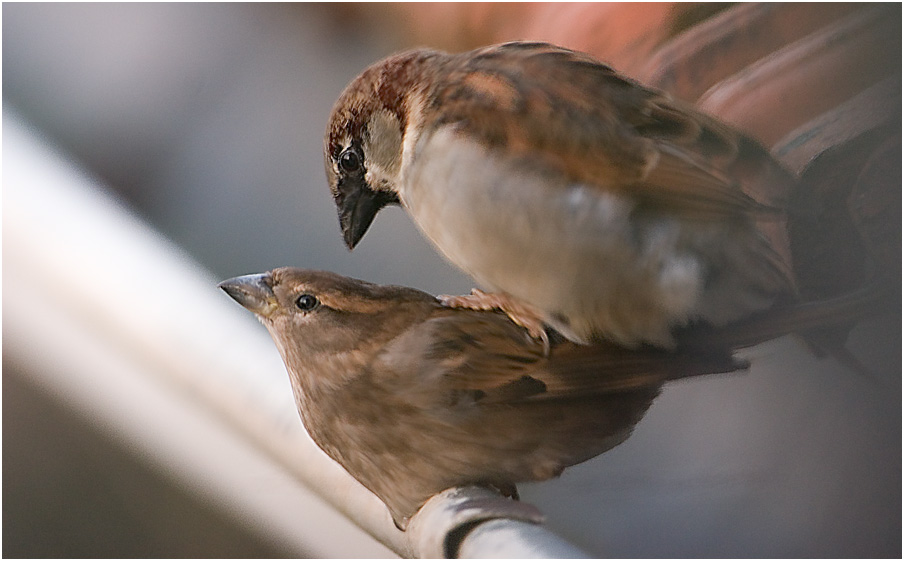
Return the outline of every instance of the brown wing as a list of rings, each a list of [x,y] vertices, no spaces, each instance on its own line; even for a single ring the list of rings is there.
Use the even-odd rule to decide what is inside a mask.
[[[510,403],[537,400],[589,398],[630,391],[655,389],[668,379],[736,370],[741,366],[732,360],[729,353],[697,352],[693,355],[681,356],[658,350],[628,350],[612,345],[601,344],[586,346],[565,342],[555,345],[548,356],[544,356],[542,346],[528,336],[524,329],[515,325],[502,313],[441,309],[434,316],[395,342],[384,354],[385,372],[417,372],[417,376],[407,376],[395,391],[402,393],[419,393],[432,396],[430,400],[414,400],[421,404],[441,399],[441,406]]]
[[[781,197],[754,189],[745,192],[745,175],[761,172],[761,168],[772,164],[766,152],[725,125],[659,93],[648,89],[617,74],[614,70],[583,54],[542,43],[511,43],[453,57],[431,97],[440,116],[437,124],[449,124],[466,129],[490,147],[503,147],[523,158],[527,166],[539,162],[569,176],[572,180],[614,190],[628,190],[651,207],[666,207],[671,212],[685,212],[704,217],[764,211],[782,204]]]
[[[478,404],[521,403],[530,400],[566,400],[599,397],[640,390],[654,390],[668,380],[740,370],[747,366],[732,357],[732,351],[785,335],[851,323],[872,314],[887,302],[896,285],[877,283],[857,292],[828,300],[777,308],[721,328],[702,325],[687,327],[677,334],[678,348],[674,352],[651,348],[627,349],[610,344],[577,345],[566,341],[554,344],[548,356],[544,356],[542,346],[501,313],[444,308],[437,305],[430,318],[411,329],[388,346],[375,370],[398,378],[397,383],[384,379],[381,384],[397,394],[421,394],[420,398],[405,401],[448,408]]]

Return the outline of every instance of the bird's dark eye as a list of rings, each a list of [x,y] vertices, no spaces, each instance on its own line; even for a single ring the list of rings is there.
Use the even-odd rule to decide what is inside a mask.
[[[362,158],[354,148],[348,148],[339,155],[338,162],[341,169],[347,173],[354,173],[360,171],[362,164]]]
[[[312,310],[318,306],[319,300],[314,296],[310,294],[301,294],[296,300],[296,304],[297,308],[303,311],[307,312]]]

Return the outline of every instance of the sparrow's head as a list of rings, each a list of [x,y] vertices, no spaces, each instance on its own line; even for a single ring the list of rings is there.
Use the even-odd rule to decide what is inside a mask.
[[[432,51],[418,50],[392,56],[370,67],[348,85],[337,101],[331,114],[324,141],[325,169],[330,189],[337,207],[344,240],[349,249],[353,249],[366,232],[377,212],[387,204],[399,204],[398,187],[402,170],[402,154],[406,134],[417,128],[411,126],[419,112],[420,95],[427,83],[432,60],[443,55]]]
[[[402,287],[373,284],[329,272],[289,268],[278,268],[266,273],[246,275],[221,282],[218,286],[240,304],[255,314],[270,332],[289,370],[299,371],[314,366],[325,357],[353,356],[360,352],[362,362],[374,351],[396,336],[413,322],[420,320],[438,305],[434,297],[418,290]]]

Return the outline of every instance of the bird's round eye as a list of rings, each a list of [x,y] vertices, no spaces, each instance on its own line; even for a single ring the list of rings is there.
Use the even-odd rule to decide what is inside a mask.
[[[354,173],[360,170],[362,166],[361,158],[355,149],[348,148],[339,155],[338,162],[342,170],[348,173]]]
[[[301,310],[307,312],[312,310],[317,307],[319,303],[318,299],[314,296],[310,294],[301,294],[296,300],[296,306]]]

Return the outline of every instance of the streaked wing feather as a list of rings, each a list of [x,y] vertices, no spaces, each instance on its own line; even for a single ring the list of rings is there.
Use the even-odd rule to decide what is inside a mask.
[[[438,124],[452,124],[482,140],[488,147],[557,169],[572,180],[610,190],[628,189],[650,207],[665,206],[673,212],[686,212],[701,216],[720,216],[762,212],[769,207],[751,197],[725,173],[738,154],[741,137],[723,124],[659,93],[621,77],[610,68],[582,54],[544,44],[509,44],[486,49],[479,54],[455,59],[434,92],[434,106],[439,112]]]
[[[668,352],[652,349],[640,351],[623,349],[615,345],[601,344],[586,346],[566,342],[556,345],[548,357],[543,356],[542,346],[528,336],[525,330],[499,313],[458,310],[442,310],[406,338],[393,354],[403,361],[417,355],[418,363],[395,364],[396,368],[415,367],[419,369],[419,379],[425,388],[443,387],[446,391],[468,394],[481,404],[520,402],[524,400],[570,399],[655,388],[668,379],[735,370],[738,366],[727,353],[704,353],[691,357],[679,357]],[[398,391],[419,391],[410,385]]]

